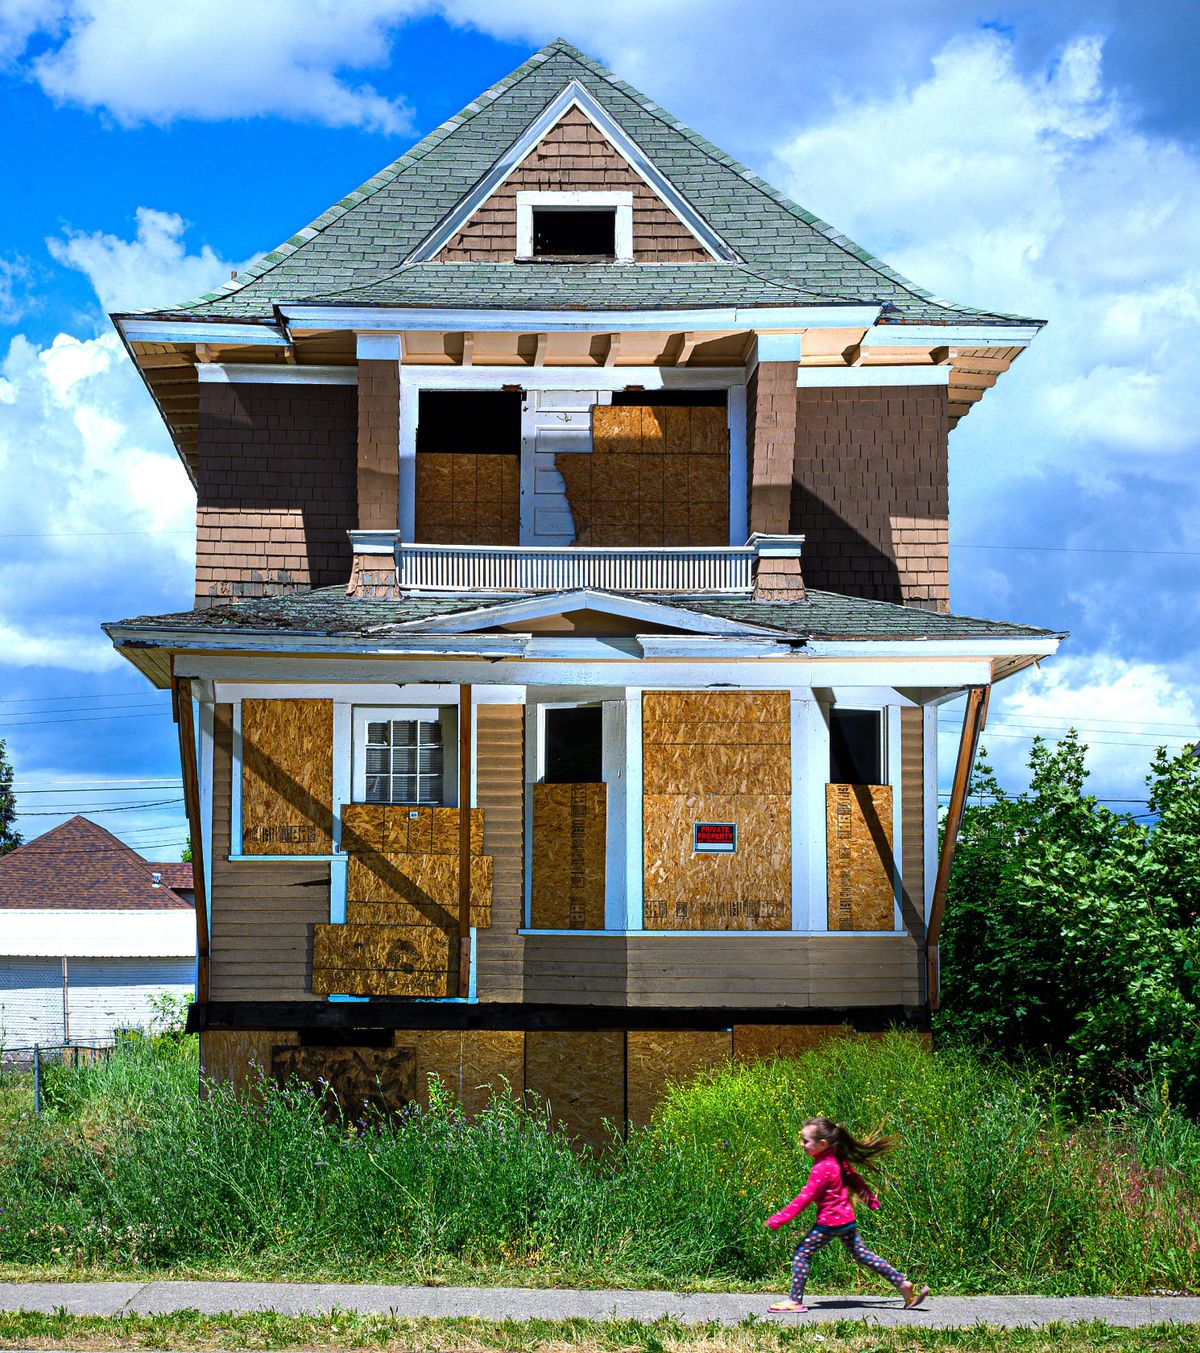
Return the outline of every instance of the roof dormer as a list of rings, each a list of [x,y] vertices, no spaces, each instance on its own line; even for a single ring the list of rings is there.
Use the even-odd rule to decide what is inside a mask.
[[[491,263],[533,262],[700,263],[736,260],[735,254],[584,87],[572,80],[413,255],[412,261]]]

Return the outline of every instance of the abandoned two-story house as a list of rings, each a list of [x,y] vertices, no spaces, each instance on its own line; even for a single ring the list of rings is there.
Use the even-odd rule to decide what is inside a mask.
[[[556,1114],[588,1136],[603,1118],[645,1120],[665,1080],[726,1059],[801,1047],[831,1028],[924,1027],[937,996],[940,911],[966,779],[991,685],[1055,651],[1059,634],[951,613],[948,592],[948,434],[1034,337],[1039,323],[941,301],[902,278],[563,41],[550,45],[222,290],[173,309],[113,317],[197,487],[195,609],[107,625],[115,647],[175,700],[195,856],[200,975],[194,1018],[209,1073],[241,1078],[252,1059],[277,1075],[326,1076],[346,1098],[414,1099],[436,1071],[472,1105],[500,1080],[547,1095]],[[939,855],[936,709],[969,693],[944,848]]]

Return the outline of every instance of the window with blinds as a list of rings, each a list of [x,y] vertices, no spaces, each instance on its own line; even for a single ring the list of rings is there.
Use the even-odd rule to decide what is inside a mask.
[[[365,798],[366,802],[442,805],[445,799],[443,730],[435,710],[430,718],[369,719],[365,726]]]

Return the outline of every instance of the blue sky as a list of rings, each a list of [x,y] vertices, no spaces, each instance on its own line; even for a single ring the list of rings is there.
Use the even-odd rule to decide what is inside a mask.
[[[6,134],[0,267],[0,729],[16,771],[21,828],[29,837],[83,810],[152,857],[174,858],[184,838],[175,739],[166,701],[110,652],[99,622],[189,603],[193,496],[149,401],[114,339],[104,311],[178,301],[207,288],[298,229],[551,38],[565,36],[920,284],[964,302],[1046,317],[1051,326],[952,436],[952,601],[957,611],[1071,630],[1061,657],[998,691],[985,741],[1005,780],[1019,787],[1030,736],[1078,726],[1091,747],[1092,789],[1137,811],[1149,749],[1197,736],[1198,482],[1200,267],[1200,108],[1188,59],[1200,38],[1200,5],[1114,3],[853,2],[613,0],[602,11],[567,0],[238,1],[167,7],[144,0],[0,0],[0,109]],[[942,759],[951,759],[955,728],[949,711]]]

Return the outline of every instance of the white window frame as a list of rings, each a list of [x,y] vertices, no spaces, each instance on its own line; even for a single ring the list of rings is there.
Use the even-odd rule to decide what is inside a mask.
[[[458,712],[456,707],[448,705],[426,706],[355,706],[352,712],[352,803],[366,803],[366,760],[367,724],[372,722],[416,720],[431,721],[431,715],[435,715],[442,728],[443,766],[443,802],[428,807],[457,807],[459,803],[458,765],[459,759]]]
[[[540,191],[527,190],[517,192],[517,258],[528,259],[533,257],[533,226],[534,210],[614,210],[614,261],[620,263],[633,262],[633,193],[629,191]]]

